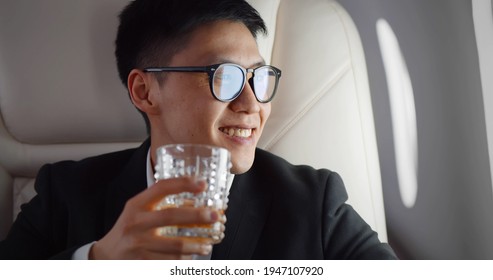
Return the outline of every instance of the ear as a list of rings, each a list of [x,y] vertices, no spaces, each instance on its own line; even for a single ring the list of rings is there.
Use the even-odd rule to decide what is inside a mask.
[[[134,105],[140,110],[148,115],[158,113],[158,108],[156,102],[153,102],[153,91],[159,90],[159,87],[156,79],[140,70],[136,69],[133,69],[128,76],[127,84],[131,100]]]

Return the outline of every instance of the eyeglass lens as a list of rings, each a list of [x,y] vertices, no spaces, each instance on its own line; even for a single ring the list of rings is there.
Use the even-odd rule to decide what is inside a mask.
[[[213,75],[213,91],[215,96],[219,99],[225,101],[229,101],[235,98],[242,90],[246,78],[243,70],[235,65],[224,64],[226,65],[220,65]],[[274,92],[276,84],[276,74],[273,69],[267,66],[263,66],[256,69],[254,73],[253,82],[253,90],[257,98],[261,102],[269,101]]]

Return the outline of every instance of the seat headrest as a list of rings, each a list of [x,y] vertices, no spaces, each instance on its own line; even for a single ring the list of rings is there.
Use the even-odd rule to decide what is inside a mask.
[[[78,4],[65,1],[57,1],[57,10],[43,2],[31,2],[27,10],[24,5],[9,1],[1,1],[0,6],[0,17],[5,24],[0,24],[0,110],[7,132],[20,143],[36,144],[108,142],[121,141],[139,141],[145,138],[145,126],[143,120],[127,98],[127,91],[119,81],[113,52],[117,25],[117,13],[124,5],[126,1],[91,1]],[[74,11],[69,13],[58,11]]]

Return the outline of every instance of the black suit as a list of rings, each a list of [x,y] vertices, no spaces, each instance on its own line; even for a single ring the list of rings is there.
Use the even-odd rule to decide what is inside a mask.
[[[350,206],[346,205],[347,194],[339,175],[327,170],[316,171],[307,166],[294,166],[267,152],[258,149],[253,167],[247,173],[235,176],[229,198],[225,239],[213,249],[212,259],[353,259],[396,258],[389,245],[378,242],[378,237]],[[6,239],[0,243],[0,259],[25,259],[70,258],[75,250],[85,244],[98,240],[108,232],[117,220],[127,200],[146,188],[146,158],[150,141],[146,141],[141,147],[90,158],[78,162],[68,161],[44,166],[39,172],[35,186],[38,195],[22,209]]]

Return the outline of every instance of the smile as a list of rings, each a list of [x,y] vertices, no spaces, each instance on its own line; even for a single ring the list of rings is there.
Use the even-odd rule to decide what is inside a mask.
[[[224,133],[232,137],[236,137],[247,138],[251,136],[253,130],[251,129],[233,128],[220,128],[219,130]]]

